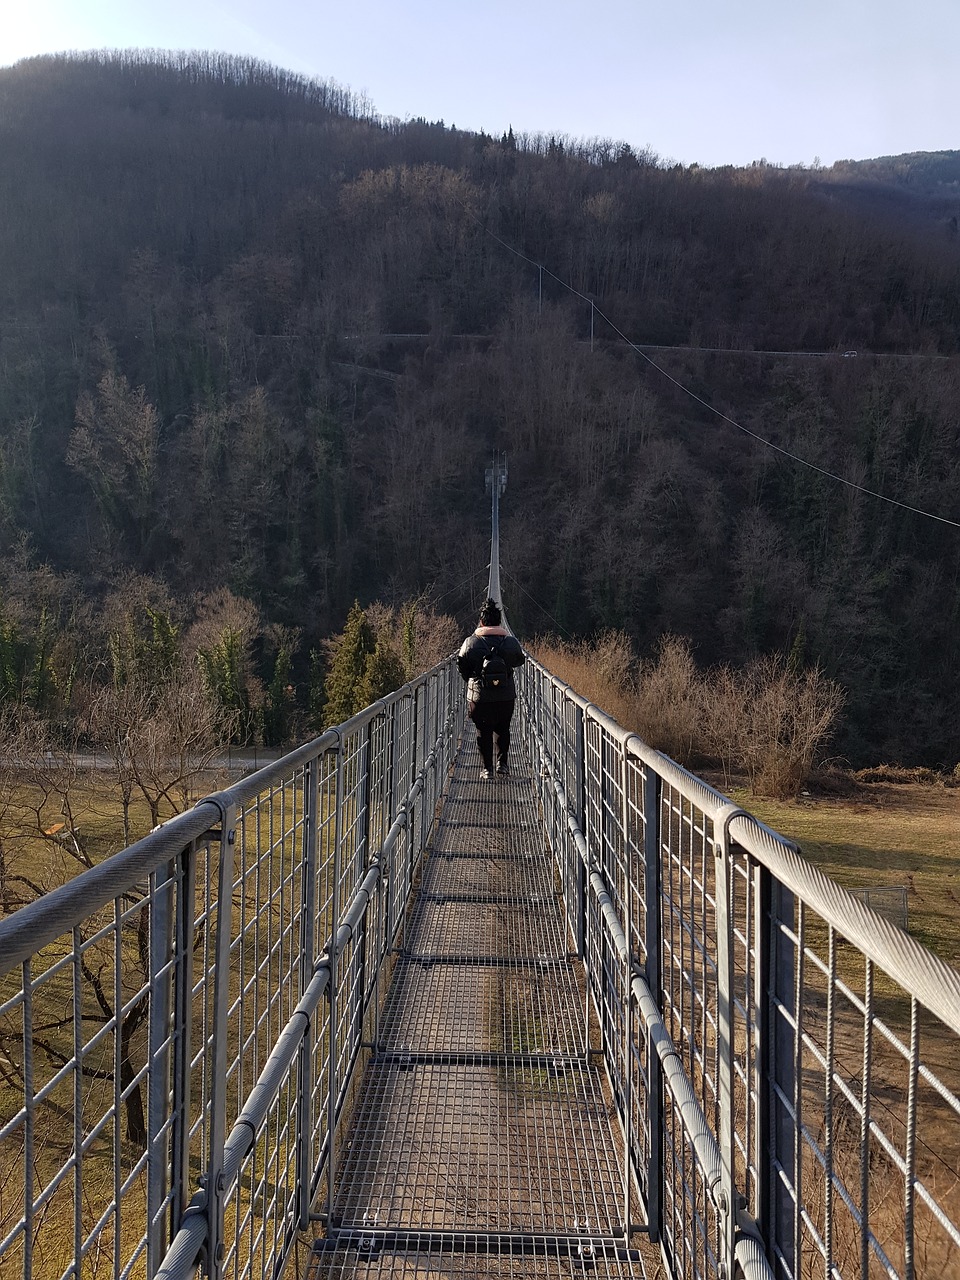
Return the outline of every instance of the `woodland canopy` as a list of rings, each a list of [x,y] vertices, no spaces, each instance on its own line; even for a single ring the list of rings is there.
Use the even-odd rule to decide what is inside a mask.
[[[503,585],[515,631],[578,638],[612,627],[649,655],[666,634],[686,637],[703,668],[791,654],[843,685],[847,702],[834,749],[856,765],[884,760],[951,768],[960,758],[959,528],[960,476],[960,153],[892,158],[820,169],[680,167],[610,141],[468,133],[438,122],[384,120],[350,90],[225,55],[117,54],[32,58],[0,73],[0,695],[35,697],[37,670],[51,673],[44,710],[69,717],[72,664],[100,606],[128,579],[176,601],[185,626],[213,599],[247,602],[259,620],[249,659],[266,685],[284,652],[283,687],[306,706],[309,656],[343,626],[353,602],[425,600],[470,625],[486,579],[488,524],[482,477],[492,449],[508,451],[511,481],[502,514]]]

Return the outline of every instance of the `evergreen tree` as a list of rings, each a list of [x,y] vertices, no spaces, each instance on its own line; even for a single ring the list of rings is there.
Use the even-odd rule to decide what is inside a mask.
[[[293,704],[292,689],[290,682],[291,656],[289,649],[282,645],[278,650],[275,661],[273,675],[267,687],[263,715],[264,746],[277,748],[285,746],[289,741],[291,734],[291,724]]]
[[[158,680],[167,680],[176,672],[180,659],[179,640],[181,631],[166,612],[148,607],[146,612],[150,623],[150,634],[147,640],[147,653],[150,670]]]
[[[316,732],[322,732],[324,725],[325,695],[323,654],[317,649],[310,649],[310,668],[307,701],[307,721],[308,727]]]
[[[404,609],[402,617],[402,663],[406,679],[412,678],[416,673],[416,620],[418,601],[415,601]]]
[[[44,718],[52,718],[69,704],[76,668],[75,658],[71,657],[69,644],[63,643],[64,637],[57,614],[43,605],[32,628],[25,631],[18,622],[5,619],[0,613],[0,703],[28,707]]]
[[[114,686],[119,689],[135,685],[150,695],[150,701],[155,703],[159,700],[162,690],[176,672],[180,660],[179,645],[180,631],[167,612],[146,605],[139,617],[131,613],[125,614],[122,624],[111,632],[108,640]]]
[[[361,700],[361,687],[366,670],[367,658],[374,653],[376,646],[375,636],[364,611],[356,600],[349,613],[344,631],[334,645],[333,655],[325,683],[325,727],[336,725],[349,718],[367,703]]]
[[[244,640],[239,628],[227,626],[218,640],[211,648],[198,650],[198,659],[208,688],[225,714],[235,717],[236,729],[233,740],[237,745],[249,745],[255,737],[255,715],[244,677]]]
[[[51,662],[53,643],[53,631],[47,609],[42,609],[34,643],[33,660],[28,691],[28,699],[31,706],[43,715],[50,710],[55,689],[55,682]]]
[[[381,636],[377,641],[373,652],[367,656],[364,673],[357,690],[357,702],[356,711],[396,690],[404,684],[406,679],[403,663],[390,642]]]
[[[0,703],[15,703],[20,701],[22,690],[22,675],[25,658],[24,646],[15,623],[0,619]]]

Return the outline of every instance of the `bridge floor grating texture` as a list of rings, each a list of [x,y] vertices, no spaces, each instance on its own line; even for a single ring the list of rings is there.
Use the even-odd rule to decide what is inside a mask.
[[[337,1277],[553,1277],[582,1275],[586,1265],[597,1277],[644,1276],[640,1255],[624,1248],[623,1156],[606,1081],[590,1054],[584,977],[564,931],[561,897],[526,761],[508,779],[480,780],[477,750],[466,737],[455,762],[416,899],[412,904],[386,1003],[340,1159],[327,1235],[316,1243],[308,1270],[309,1280]]]

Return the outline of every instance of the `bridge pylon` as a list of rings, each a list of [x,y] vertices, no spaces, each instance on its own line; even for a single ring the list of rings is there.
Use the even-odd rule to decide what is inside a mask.
[[[499,549],[499,499],[505,490],[507,481],[507,461],[505,453],[494,452],[492,464],[486,468],[486,489],[491,495],[491,547],[487,597],[496,601],[503,612],[503,605],[500,578]],[[504,613],[504,625],[507,626]]]

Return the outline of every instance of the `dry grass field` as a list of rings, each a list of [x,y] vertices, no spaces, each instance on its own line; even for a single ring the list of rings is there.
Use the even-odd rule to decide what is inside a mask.
[[[5,913],[54,888],[125,847],[121,794],[115,778],[106,770],[80,768],[67,770],[51,768],[48,774],[42,767],[25,772],[9,769],[0,780],[0,897]],[[142,797],[134,795],[129,806],[130,843],[149,833],[152,823],[149,806]],[[212,772],[197,783],[196,798],[217,790],[227,779]],[[171,804],[161,802],[161,816],[164,821],[176,812]]]
[[[845,888],[856,889],[886,886],[906,888],[910,934],[945,961],[960,969],[960,788],[941,785],[874,783],[858,783],[851,796],[802,795],[796,802],[779,802],[758,797],[734,787],[730,797],[768,825],[799,844],[805,857]]]
[[[744,788],[724,788],[735,801],[799,845],[806,858],[849,890],[890,887],[906,889],[909,932],[915,939],[953,967],[960,968],[960,788],[953,786],[850,779],[848,795],[803,794],[796,802],[778,802],[754,796]],[[918,1092],[916,1173],[925,1191],[954,1222],[960,1220],[960,1125],[955,1107],[940,1090],[921,1080]],[[904,1059],[878,1034],[873,1037],[873,1118],[900,1151],[905,1151],[907,1079]],[[903,1262],[904,1177],[873,1143],[869,1161],[873,1224],[891,1259]],[[924,1201],[919,1203],[915,1223],[918,1273],[960,1278],[960,1253]],[[921,1010],[918,1025],[923,1064],[956,1096],[960,1095],[960,1067],[956,1037],[932,1015]],[[838,999],[834,1054],[841,1075],[848,1071],[851,1090],[856,1094],[863,1053],[863,1022],[846,1000]],[[833,1120],[837,1142],[834,1175],[841,1177],[856,1200],[862,1174],[858,1162],[860,1120],[836,1102]],[[910,1002],[896,977],[877,972],[875,1014],[906,1045],[910,1038]],[[851,1218],[838,1214],[834,1247],[843,1274],[858,1273],[859,1240]],[[863,965],[858,951],[838,945],[839,976],[850,988],[863,994]],[[819,1116],[825,1089],[822,1063],[810,1060],[807,1122]],[[807,941],[825,957],[827,933],[814,919],[808,923]],[[823,986],[822,975],[807,965],[808,998],[813,1006]],[[807,1027],[825,1043],[822,1027],[811,1021]]]

